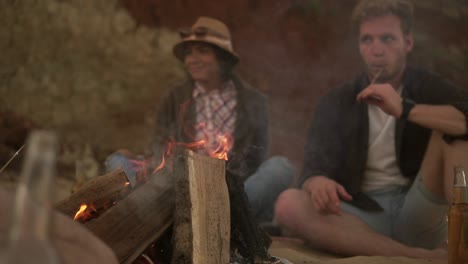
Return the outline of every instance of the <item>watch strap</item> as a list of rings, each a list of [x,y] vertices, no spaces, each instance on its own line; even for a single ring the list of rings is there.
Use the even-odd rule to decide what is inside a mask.
[[[408,119],[409,114],[412,109],[416,104],[413,100],[406,98],[402,98],[402,113],[400,118],[406,120]]]

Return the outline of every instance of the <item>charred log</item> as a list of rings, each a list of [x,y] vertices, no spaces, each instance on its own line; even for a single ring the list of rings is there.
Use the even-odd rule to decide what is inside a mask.
[[[226,180],[229,190],[231,217],[231,251],[237,249],[241,255],[253,264],[257,257],[263,261],[270,261],[272,259],[268,252],[268,249],[271,244],[271,240],[267,233],[262,229],[258,225],[254,219],[250,208],[247,196],[245,192],[244,185],[240,178],[236,175],[228,171],[226,174]]]

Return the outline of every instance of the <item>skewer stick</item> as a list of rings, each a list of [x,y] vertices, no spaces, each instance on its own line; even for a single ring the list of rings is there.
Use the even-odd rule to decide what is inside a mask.
[[[375,75],[372,80],[371,83],[371,85],[375,83],[381,74],[384,70],[384,68],[381,68]],[[377,101],[379,102],[383,101],[381,100],[383,99],[377,96],[370,96],[371,99],[372,97],[372,99]]]
[[[371,82],[371,84],[374,84],[380,76],[381,74],[384,70],[384,68],[381,68],[375,75]]]
[[[14,154],[4,165],[0,170],[0,175],[5,169],[13,160],[21,151],[25,145],[24,143]]]

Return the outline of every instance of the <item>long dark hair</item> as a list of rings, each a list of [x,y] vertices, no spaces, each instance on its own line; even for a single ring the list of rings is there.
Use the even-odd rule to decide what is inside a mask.
[[[235,58],[229,53],[214,45],[208,44],[213,48],[216,57],[220,66],[221,74],[223,79],[225,80],[231,78],[233,69],[237,62]]]

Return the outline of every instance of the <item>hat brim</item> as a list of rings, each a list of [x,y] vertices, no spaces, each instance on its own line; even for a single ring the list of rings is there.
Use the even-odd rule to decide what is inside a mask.
[[[201,39],[192,40],[188,39],[190,40],[182,40],[178,43],[174,45],[173,50],[173,54],[174,54],[176,58],[183,62],[184,60],[184,46],[189,43],[202,43],[209,44],[218,48],[227,54],[232,60],[234,65],[238,64],[239,60],[239,58],[237,54],[232,51],[227,49],[224,47],[210,41],[205,40]]]

